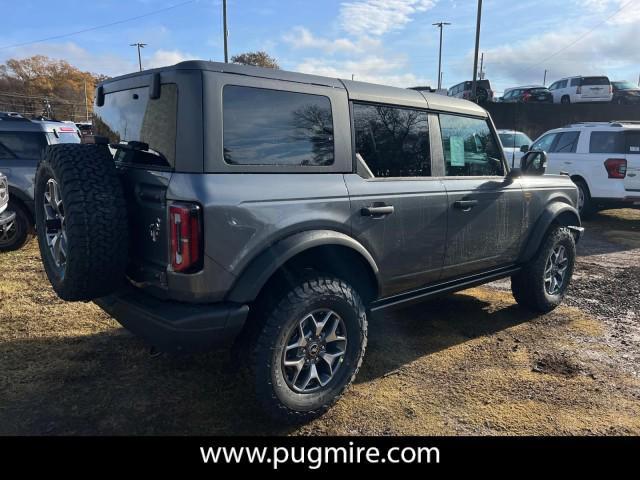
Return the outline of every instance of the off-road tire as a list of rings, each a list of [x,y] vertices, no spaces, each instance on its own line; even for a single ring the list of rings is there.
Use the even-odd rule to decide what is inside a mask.
[[[47,147],[45,155],[38,167],[35,180],[36,228],[39,246],[46,274],[59,298],[70,301],[87,301],[112,293],[123,282],[128,256],[128,232],[126,208],[122,186],[118,177],[113,159],[107,147],[99,145],[61,144]],[[44,204],[44,192],[51,177],[57,182],[64,207],[67,244],[66,263],[63,269],[57,267],[47,243]]]
[[[519,305],[535,312],[546,313],[556,308],[562,302],[571,280],[575,263],[576,250],[574,237],[567,227],[552,226],[549,231],[536,255],[517,273],[511,277],[511,286],[513,295]],[[555,295],[550,295],[546,290],[544,284],[544,272],[547,261],[553,249],[560,244],[565,247],[569,261],[566,273],[566,279],[560,291]]]
[[[23,206],[19,203],[10,200],[6,210],[15,212],[15,220],[14,218],[12,229],[14,229],[9,237],[5,240],[0,239],[0,252],[19,250],[33,238],[33,229],[31,217]]]
[[[362,363],[367,343],[367,319],[365,306],[356,290],[341,279],[318,274],[298,281],[284,289],[278,288],[281,294],[270,301],[259,303],[268,310],[258,312],[263,319],[258,325],[256,338],[252,350],[251,368],[255,381],[255,389],[258,402],[270,416],[280,421],[292,424],[306,422],[323,414],[339,399],[354,379]],[[334,378],[323,388],[315,392],[307,393],[298,393],[287,384],[281,360],[288,333],[294,324],[308,313],[319,308],[330,308],[339,313],[346,327],[348,340],[344,360]]]
[[[593,215],[596,210],[594,203],[591,197],[589,189],[585,181],[577,178],[574,182],[578,188],[584,200],[583,207],[579,211],[580,217],[586,219]]]

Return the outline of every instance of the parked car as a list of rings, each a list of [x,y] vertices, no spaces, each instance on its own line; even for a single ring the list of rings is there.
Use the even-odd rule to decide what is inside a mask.
[[[80,137],[78,130],[73,124],[51,121],[34,121],[15,114],[0,113],[0,169],[7,175],[11,199],[9,208],[16,216],[9,230],[0,240],[0,251],[15,250],[21,248],[33,235],[33,228],[35,224],[34,199],[34,180],[37,164],[44,150],[47,145],[62,143],[80,143]]]
[[[533,142],[532,149],[547,151],[547,171],[551,173],[567,172],[578,186],[579,194],[578,206],[582,217],[586,217],[599,208],[624,208],[640,203],[640,122],[628,121],[614,121],[612,122],[589,122],[573,124],[565,127],[548,131]]]
[[[488,79],[477,80],[477,99],[478,103],[490,102],[494,102],[494,93]],[[464,81],[452,87],[448,91],[448,96],[464,99],[468,100],[472,98],[472,81]]]
[[[612,102],[618,104],[636,104],[640,103],[640,87],[628,81],[611,81],[613,92]]]
[[[522,158],[521,169],[510,170],[488,113],[473,103],[425,92],[240,65],[192,61],[106,80],[97,86],[93,144],[50,146],[36,174],[36,216],[38,240],[45,270],[57,295],[66,300],[92,300],[128,328],[162,350],[187,351],[234,344],[234,359],[251,365],[258,399],[269,413],[289,421],[304,421],[325,412],[340,396],[358,373],[367,343],[368,317],[373,313],[509,276],[517,303],[535,311],[550,311],[562,301],[573,271],[576,243],[581,233],[576,187],[567,176],[544,175],[545,153],[532,151]]]
[[[15,218],[15,213],[9,210],[8,211],[9,195],[9,190],[7,178],[4,174],[0,172],[0,242],[8,235]]]
[[[512,167],[519,165],[519,162],[522,157],[530,148],[533,142],[525,133],[514,130],[508,130],[502,129],[497,131],[507,160]]]
[[[515,87],[506,89],[501,99],[502,102],[507,103],[553,103],[553,96],[548,88],[541,86],[525,86],[521,87]]]
[[[607,76],[577,76],[575,77],[570,77],[559,80],[550,85],[549,89],[553,96],[553,102],[566,104],[571,103],[596,102],[610,102],[612,98],[612,88],[610,80]]]

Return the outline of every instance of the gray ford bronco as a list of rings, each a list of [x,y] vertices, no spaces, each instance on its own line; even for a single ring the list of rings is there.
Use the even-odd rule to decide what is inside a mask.
[[[528,151],[518,169],[509,169],[489,114],[471,102],[419,91],[253,67],[190,60],[167,68],[141,72],[108,80],[97,86],[93,144],[49,146],[38,168],[35,187],[37,235],[46,273],[59,297],[72,301],[94,301],[117,321],[161,350],[184,352],[229,345],[237,358],[249,360],[258,400],[274,416],[292,421],[304,421],[325,412],[352,382],[362,362],[367,342],[367,318],[376,312],[510,276],[514,297],[522,307],[547,313],[562,301],[574,269],[575,245],[582,231],[576,207],[577,189],[567,175],[544,175],[545,152]]]

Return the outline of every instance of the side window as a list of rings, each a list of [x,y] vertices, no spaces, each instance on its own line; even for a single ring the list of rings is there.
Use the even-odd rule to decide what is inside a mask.
[[[428,122],[428,115],[425,111],[396,107],[353,104],[356,151],[363,159],[375,177],[415,177],[431,175],[431,164]]]
[[[446,176],[504,176],[504,168],[501,151],[492,132],[486,120],[453,115],[439,114],[444,154]]]
[[[244,165],[326,166],[334,163],[334,146],[332,112],[329,98],[324,96],[250,87],[226,85],[223,89],[223,131],[224,159],[227,164]]]
[[[556,153],[574,153],[576,150],[579,137],[580,133],[577,131],[570,131],[568,132],[563,132],[559,134],[559,137],[550,151]]]
[[[600,131],[593,131],[590,136],[589,153],[625,153],[624,137],[622,132]]]
[[[565,81],[560,82],[560,84],[559,88],[566,88],[567,86],[568,80],[563,80]]]
[[[558,82],[554,82],[549,88],[549,90],[554,90],[558,88]]]
[[[44,132],[0,132],[0,158],[9,159],[13,158],[22,159],[39,160],[47,144],[46,136]]]
[[[571,81],[570,85],[573,86],[580,86],[581,84],[581,78],[572,78]]]
[[[549,152],[552,145],[558,133],[551,133],[546,135],[545,135],[531,145],[531,150],[541,150],[547,152]]]

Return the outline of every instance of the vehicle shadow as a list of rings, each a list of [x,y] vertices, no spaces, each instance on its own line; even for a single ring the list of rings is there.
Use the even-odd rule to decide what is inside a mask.
[[[536,318],[538,315],[521,308],[514,304],[497,310],[493,309],[494,304],[464,293],[457,293],[408,307],[373,316],[369,323],[369,341],[365,361],[356,382],[366,382],[393,372],[425,355],[429,355],[476,338],[489,335]]]
[[[234,368],[227,351],[185,356],[151,355],[147,346],[123,329],[115,328],[106,332],[85,336],[14,341],[0,344],[0,356],[3,360],[2,397],[0,408],[0,434],[69,434],[92,435],[98,434],[241,435],[286,434],[294,430],[265,418],[253,399],[251,380],[247,372]],[[534,316],[514,306],[492,311],[489,304],[467,294],[457,294],[371,318],[369,330],[369,344],[364,364],[357,381],[364,382],[386,375],[418,358],[466,341],[530,320]]]

